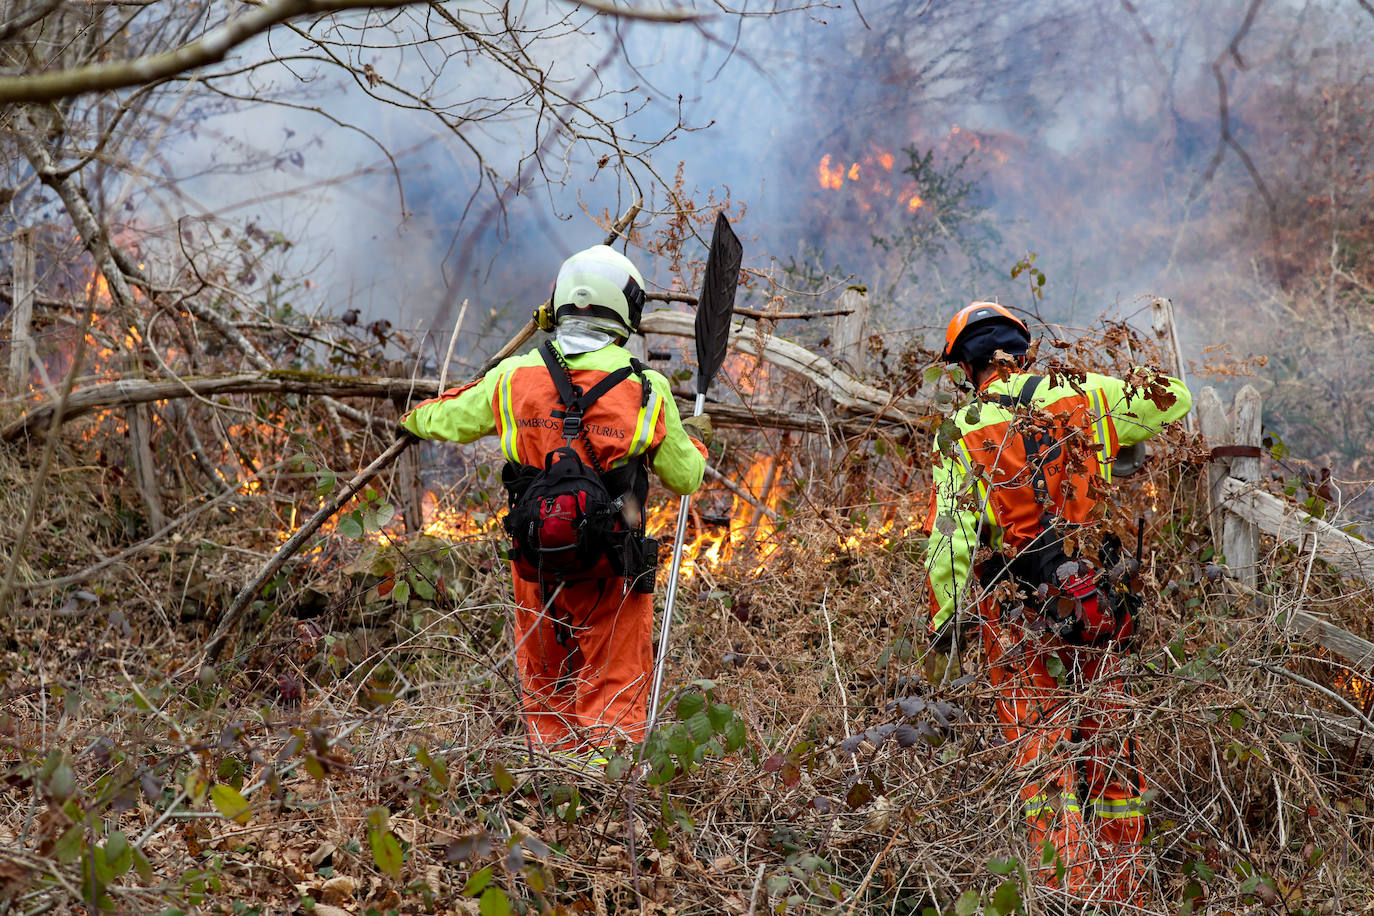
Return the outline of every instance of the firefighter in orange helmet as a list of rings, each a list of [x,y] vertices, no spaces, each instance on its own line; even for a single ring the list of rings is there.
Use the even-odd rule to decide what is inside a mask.
[[[642,740],[652,671],[653,585],[658,543],[643,536],[649,469],[675,494],[689,494],[702,484],[710,425],[707,417],[681,419],[666,377],[641,365],[621,344],[637,329],[644,302],[643,279],[631,261],[606,245],[598,245],[570,257],[561,266],[550,302],[538,314],[555,331],[555,339],[526,354],[508,358],[477,381],[419,404],[402,419],[402,427],[419,437],[464,443],[489,435],[499,436],[506,464],[502,474],[512,503],[506,526],[511,535],[516,608],[514,634],[526,723],[533,743],[555,751],[592,752],[595,760],[618,740]]]
[[[930,603],[927,675],[937,682],[957,673],[961,636],[975,625],[980,630],[1001,721],[1024,781],[1021,794],[1040,883],[1060,886],[1075,898],[1109,904],[1139,902],[1143,869],[1145,779],[1137,767],[1136,736],[1126,733],[1127,697],[1121,677],[1121,653],[1140,603],[1129,586],[1138,564],[1124,556],[1119,539],[1095,536],[1093,521],[1104,515],[1103,497],[1117,457],[1188,413],[1192,398],[1183,382],[1140,368],[1123,379],[1094,373],[1037,375],[1028,372],[1031,335],[1025,323],[997,302],[973,302],[948,324],[943,358],[962,367],[974,394],[938,436],[926,558]],[[1089,543],[1101,548],[1090,558]]]

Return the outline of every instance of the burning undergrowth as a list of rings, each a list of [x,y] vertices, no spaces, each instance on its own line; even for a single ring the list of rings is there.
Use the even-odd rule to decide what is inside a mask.
[[[521,731],[509,635],[510,597],[498,522],[503,497],[493,475],[474,462],[434,480],[400,471],[350,506],[330,533],[263,593],[233,655],[201,677],[187,667],[214,616],[311,504],[375,446],[330,436],[328,412],[295,414],[246,399],[231,451],[259,473],[225,482],[217,499],[179,509],[177,528],[154,540],[133,480],[98,454],[122,454],[119,428],[96,416],[73,423],[60,442],[61,485],[52,488],[22,575],[30,587],[83,572],[79,585],[23,591],[33,616],[15,617],[0,717],[0,887],[15,912],[70,909],[337,912],[798,913],[1048,912],[1053,895],[1025,880],[1041,860],[1020,835],[1020,787],[1036,775],[1018,768],[1000,733],[979,653],[968,653],[965,676],[933,689],[920,674],[926,612],[921,564],[930,424],[852,440],[804,432],[724,430],[710,460],[719,473],[696,505],[669,671],[669,712],[641,777],[634,748],[621,747],[606,768],[530,751]],[[1272,547],[1260,595],[1235,591],[1211,562],[1197,441],[1178,431],[1161,442],[1147,471],[1116,488],[1110,524],[1127,532],[1146,517],[1148,608],[1137,654],[1129,660],[1130,724],[1151,790],[1149,913],[1273,907],[1286,912],[1357,912],[1369,896],[1371,697],[1367,679],[1275,622],[1298,606],[1334,609],[1342,626],[1367,635],[1361,597],[1295,549]],[[1123,330],[1111,329],[1041,354],[1071,365],[1129,357]],[[738,389],[779,404],[809,396],[803,384],[751,375],[748,361],[726,366]],[[35,459],[11,450],[0,464],[9,512],[22,513]],[[914,351],[888,378],[931,402],[948,389],[923,377],[930,356]],[[310,421],[320,425],[299,459],[266,460]],[[403,501],[417,487],[419,516],[407,525]],[[651,524],[669,538],[673,512],[663,508]]]

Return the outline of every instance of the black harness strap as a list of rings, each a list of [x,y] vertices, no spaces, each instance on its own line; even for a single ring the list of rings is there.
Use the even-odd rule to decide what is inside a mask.
[[[586,409],[617,385],[626,380],[635,370],[631,367],[625,367],[610,373],[585,393],[572,382],[571,370],[551,342],[547,341],[540,347],[539,352],[549,371],[564,410],[551,410],[551,417],[562,420],[561,434],[569,446],[580,434],[594,469],[600,476],[606,473],[599,460],[582,423]]]
[[[1043,380],[1042,376],[1033,375],[1027,378],[1016,396],[998,394],[993,397],[999,404],[1010,409],[1015,407],[1030,408],[1035,393]]]
[[[540,354],[548,369],[556,387],[560,400],[570,414],[575,414],[579,423],[584,411],[612,389],[637,372],[633,365],[627,366],[608,374],[588,391],[584,392],[572,382],[570,369],[551,343],[547,341],[540,347]],[[576,429],[571,436],[576,437]]]
[[[1044,462],[1054,460],[1060,455],[1061,445],[1056,441],[1051,442],[1049,449],[1044,448],[1049,437],[1033,425],[1030,429],[1019,432],[1025,447],[1026,461],[1032,472],[1031,485],[1038,504],[1047,511],[1049,503],[1048,489],[1044,473]],[[1009,409],[1019,408],[1030,409],[1035,394],[1043,380],[1043,376],[1029,376],[1015,397],[999,393],[994,399],[1002,406]]]

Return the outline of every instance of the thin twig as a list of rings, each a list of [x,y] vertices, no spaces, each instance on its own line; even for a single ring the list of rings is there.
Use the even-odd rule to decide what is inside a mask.
[[[470,301],[466,298],[462,302],[457,320],[453,329],[443,362],[440,367],[438,389],[440,393],[444,392],[448,370],[457,338],[462,327]]]

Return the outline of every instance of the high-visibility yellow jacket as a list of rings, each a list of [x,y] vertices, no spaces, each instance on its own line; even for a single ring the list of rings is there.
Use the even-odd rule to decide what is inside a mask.
[[[991,380],[970,404],[959,408],[952,417],[958,436],[938,437],[927,527],[930,533],[926,558],[930,603],[930,632],[935,633],[951,619],[962,602],[967,605],[975,551],[980,541],[1011,556],[1034,541],[1041,531],[1045,511],[1077,525],[1093,520],[1106,482],[1111,481],[1111,462],[1121,447],[1135,444],[1156,435],[1164,424],[1182,418],[1191,407],[1191,396],[1183,382],[1145,370],[1131,373],[1133,382],[1091,372],[1079,377],[1042,378],[1032,400],[1033,412],[1013,422],[1017,409],[999,404],[998,394],[1015,399],[1032,374],[1023,372]],[[1051,506],[1039,506],[1032,490],[1033,469],[1029,467],[1022,433],[1034,421],[1057,448],[1042,449],[1039,462]]]
[[[467,443],[488,435],[499,435],[506,460],[542,468],[546,456],[563,445],[561,422],[550,415],[561,404],[553,380],[537,350],[505,359],[481,379],[420,403],[401,420],[404,427],[421,438]],[[593,403],[584,414],[583,426],[603,469],[610,470],[642,456],[669,490],[681,495],[692,493],[701,485],[705,466],[705,448],[684,430],[667,378],[655,370],[643,370],[651,390],[646,400],[638,375],[632,375]],[[630,364],[631,354],[621,346],[611,345],[566,358],[574,384],[587,391],[608,374]],[[582,459],[590,464],[583,437],[572,442]]]

